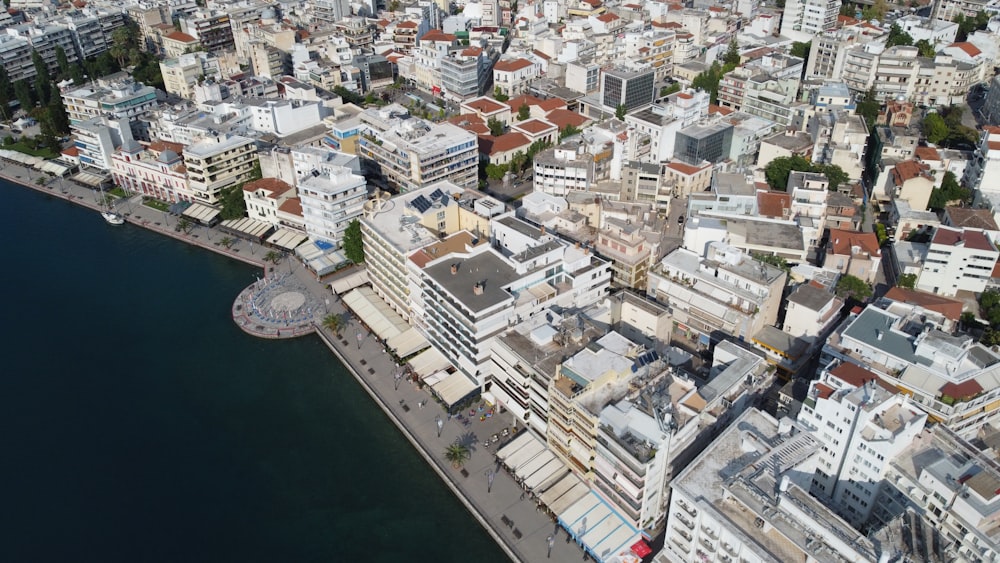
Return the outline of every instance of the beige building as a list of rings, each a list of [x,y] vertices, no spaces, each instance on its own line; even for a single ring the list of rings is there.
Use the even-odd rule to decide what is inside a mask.
[[[181,55],[199,47],[200,43],[195,37],[179,31],[174,31],[162,37],[163,50],[167,58],[179,57]]]
[[[218,204],[221,191],[250,179],[252,172],[257,161],[255,141],[249,138],[233,135],[207,137],[188,146],[183,151],[190,186],[195,200],[209,204]]]
[[[711,185],[713,167],[711,163],[705,162],[700,165],[692,165],[677,161],[673,161],[663,167],[663,174],[668,183],[673,183],[673,195],[687,195],[708,190]]]
[[[829,239],[823,267],[829,269],[835,270],[843,274],[851,275],[861,279],[870,284],[874,282],[881,261],[881,251],[875,234],[835,229],[830,229]]]
[[[201,64],[194,54],[186,54],[179,57],[165,59],[159,63],[165,91],[186,99],[194,99],[194,87],[205,74]]]
[[[594,247],[598,253],[612,262],[612,284],[617,287],[629,288],[644,291],[648,282],[648,273],[652,257],[652,247],[643,235],[641,225],[615,219],[608,219],[599,233]]]

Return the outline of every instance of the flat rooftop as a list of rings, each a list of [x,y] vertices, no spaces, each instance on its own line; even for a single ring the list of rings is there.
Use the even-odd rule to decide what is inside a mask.
[[[490,249],[468,258],[458,258],[441,261],[424,269],[425,274],[447,291],[464,306],[475,314],[514,298],[513,294],[505,288],[521,276],[504,260]],[[457,266],[457,272],[452,274],[452,265]],[[482,288],[478,295],[476,288],[477,284]]]

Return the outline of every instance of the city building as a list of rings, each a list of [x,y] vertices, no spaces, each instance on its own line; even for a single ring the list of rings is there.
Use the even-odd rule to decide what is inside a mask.
[[[656,92],[654,86],[655,71],[651,68],[643,69],[631,69],[620,67],[615,67],[602,70],[600,80],[600,103],[606,111],[614,112],[620,106],[624,106],[628,110],[634,110],[650,105],[654,100]]]
[[[95,117],[103,116],[135,122],[141,116],[157,105],[155,88],[143,85],[121,75],[115,75],[78,88],[67,90],[62,93],[63,104],[66,110],[71,125]]]
[[[854,276],[870,284],[874,283],[880,264],[882,255],[878,240],[874,233],[868,233],[835,229],[830,229],[828,242],[823,264],[824,268],[835,270],[843,274]]]
[[[983,231],[974,229],[957,229],[945,226],[938,226],[934,231],[931,239],[927,246],[923,266],[916,283],[916,288],[943,296],[954,297],[960,290],[978,294],[985,290],[991,279],[1000,253],[995,243],[990,240]]]
[[[788,296],[784,323],[782,329],[791,336],[805,340],[811,343],[822,340],[837,324],[840,318],[839,312],[845,302],[820,284],[808,283],[802,283]]]
[[[471,188],[477,186],[479,157],[477,138],[475,134],[447,122],[433,123],[411,117],[388,130],[375,134],[362,134],[358,147],[358,154],[372,163],[374,170],[383,177],[389,186],[405,192],[440,181],[449,181],[462,187]]]
[[[499,89],[502,94],[511,97],[527,93],[530,82],[540,75],[540,70],[538,65],[525,58],[518,58],[514,59],[500,60],[493,66],[493,81],[494,87]]]
[[[111,171],[114,182],[128,192],[141,194],[164,202],[175,203],[182,201],[193,201],[193,196],[188,187],[186,172],[182,158],[178,152],[182,147],[159,142],[151,144],[148,149],[133,141],[122,145],[120,149],[111,155]]]
[[[131,147],[135,144],[131,129],[127,120],[104,117],[94,117],[82,121],[78,121],[71,126],[80,164],[81,170],[94,172],[101,174],[112,170],[112,157],[120,147]]]
[[[782,15],[781,28],[781,35],[788,37],[796,41],[807,42],[820,33],[833,30],[836,26],[840,8],[839,4],[835,1],[827,0],[795,0],[786,4]]]
[[[218,203],[222,191],[251,179],[257,160],[255,140],[245,137],[229,134],[206,137],[185,147],[182,152],[188,176],[189,186],[196,201],[211,205]]]
[[[327,167],[305,175],[296,183],[301,204],[306,233],[314,241],[319,240],[341,246],[344,233],[350,223],[361,216],[363,206],[367,198],[367,185],[364,177],[345,167]]]

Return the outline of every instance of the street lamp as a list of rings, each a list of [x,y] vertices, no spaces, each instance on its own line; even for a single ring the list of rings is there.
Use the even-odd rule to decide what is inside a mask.
[[[487,470],[488,490],[488,494],[491,494],[492,485],[496,474],[492,469]]]
[[[359,351],[361,348],[361,344],[364,337],[363,336],[360,330],[356,333],[357,346]]]
[[[551,554],[554,543],[554,538],[552,535],[548,535],[546,539],[548,551],[547,554],[547,558],[551,558]]]
[[[435,422],[437,427],[437,434],[440,439],[444,423],[440,416],[436,416],[435,418]]]
[[[394,375],[394,386],[396,391],[398,391],[399,385],[402,378],[402,372],[400,371],[396,371]]]

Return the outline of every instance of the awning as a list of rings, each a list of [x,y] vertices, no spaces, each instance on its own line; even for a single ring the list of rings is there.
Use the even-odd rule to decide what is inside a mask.
[[[199,203],[194,203],[183,211],[182,215],[203,224],[209,225],[218,218],[221,213],[219,210]]]
[[[558,500],[571,491],[578,485],[582,486],[586,488],[581,479],[572,473],[568,473],[560,480],[543,492],[540,496],[540,501],[555,512],[553,507]],[[567,506],[578,500],[579,496],[574,496],[572,501],[566,504]]]
[[[455,371],[450,374],[431,387],[434,393],[444,402],[450,407],[465,398],[479,389],[478,385],[459,371]]]
[[[295,254],[301,258],[308,266],[313,271],[322,276],[335,271],[343,265],[350,262],[342,251],[337,250],[330,244],[319,240],[313,241],[309,240],[295,247]]]
[[[431,346],[424,336],[415,328],[411,328],[398,335],[387,340],[387,346],[396,353],[396,357],[405,358]]]
[[[74,167],[65,165],[52,161],[43,161],[43,162],[36,164],[35,167],[44,172],[59,176],[65,176]]]
[[[363,268],[346,276],[338,278],[330,282],[330,286],[333,293],[339,295],[358,287],[367,284],[369,280],[367,269]]]
[[[630,550],[641,558],[643,558],[652,553],[652,550],[644,540],[639,540],[638,542],[631,546]]]
[[[505,461],[505,465],[513,471],[515,471],[533,459],[547,447],[536,439],[512,455]]]
[[[109,178],[99,175],[87,172],[81,172],[71,177],[71,180],[83,185],[93,187],[97,187],[103,184]]]
[[[529,432],[523,432],[508,444],[507,444],[497,452],[497,456],[500,461],[504,461],[509,457],[519,450],[532,442],[538,440]]]
[[[575,483],[571,489],[547,506],[554,513],[558,514],[574,504],[590,493],[590,488],[581,481],[577,480],[580,482]]]
[[[267,239],[268,243],[286,250],[292,250],[296,248],[301,244],[308,239],[307,235],[287,229],[282,228],[271,234]]]
[[[380,297],[369,287],[361,287],[353,290],[343,296],[344,304],[351,309],[372,332],[384,341],[397,335],[408,329],[409,325]]]
[[[431,347],[414,358],[409,361],[410,368],[422,379],[437,371],[447,369],[451,365],[449,361],[438,349]]]
[[[538,468],[525,478],[524,484],[529,490],[536,491],[542,484],[546,483],[556,475],[563,475],[569,468],[552,454],[551,458],[543,465]]]
[[[220,225],[220,229],[244,237],[252,238],[259,241],[273,228],[272,224],[248,218],[224,220]],[[187,211],[199,204],[194,204],[182,213],[187,216]]]
[[[526,479],[550,461],[556,457],[549,449],[544,449],[539,454],[529,461],[519,467],[515,471],[516,477],[523,480]]]
[[[582,543],[586,551],[598,561],[610,561],[613,557],[631,554],[630,547],[642,538],[639,530],[617,512],[594,492],[590,492],[561,512],[558,517],[560,524],[575,540]]]
[[[42,158],[7,149],[0,149],[0,158],[11,161],[17,162],[29,166],[35,166],[39,163],[45,161]]]

